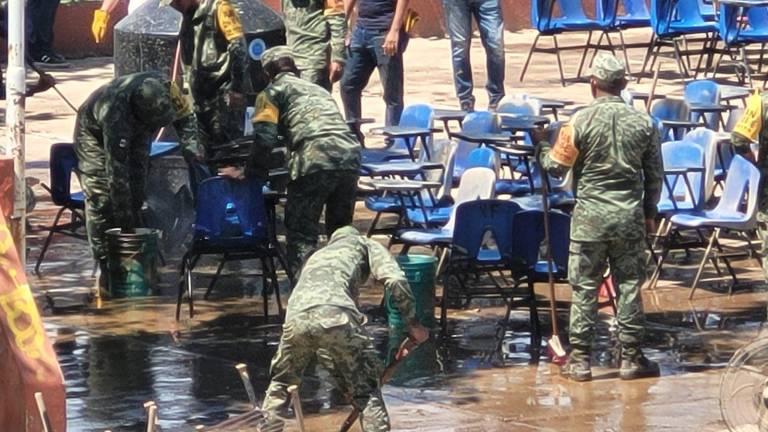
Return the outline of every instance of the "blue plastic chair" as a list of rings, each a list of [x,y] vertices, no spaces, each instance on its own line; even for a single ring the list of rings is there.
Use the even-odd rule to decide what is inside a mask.
[[[657,122],[660,134],[661,141],[681,140],[683,135],[697,126],[690,122],[690,113],[687,102],[683,100],[667,98],[658,101],[654,103],[651,109],[650,114]],[[683,126],[671,125],[666,121],[689,123]]]
[[[382,149],[371,149],[365,148],[362,152],[362,163],[368,163],[383,162],[388,160],[399,159],[407,159],[411,157],[405,139],[401,138],[394,139],[389,147]],[[401,115],[399,126],[404,127],[429,128],[433,128],[433,108],[427,104],[416,104],[405,107]],[[431,141],[431,136],[427,141]]]
[[[183,296],[185,290],[188,297],[190,319],[194,316],[193,283],[192,273],[199,258],[204,255],[224,255],[205,295],[207,299],[226,261],[237,260],[257,259],[261,260],[262,293],[265,320],[269,315],[269,307],[268,303],[270,291],[274,291],[279,315],[284,315],[281,302],[274,258],[279,258],[277,247],[273,242],[272,228],[267,215],[262,192],[264,183],[257,179],[235,180],[220,176],[207,179],[200,183],[197,195],[195,229],[191,247],[182,258],[182,262],[177,301],[176,319],[179,320]]]
[[[720,12],[718,21],[720,38],[724,43],[727,49],[722,51],[715,65],[714,71],[716,75],[722,62],[723,56],[732,49],[738,49],[740,58],[740,65],[744,68],[750,87],[752,84],[752,73],[744,46],[751,44],[763,44],[768,43],[768,10],[764,7],[752,7],[747,9],[748,26],[740,29],[739,15],[739,7],[720,4]],[[762,50],[758,61],[760,71],[763,61],[763,54]]]
[[[689,105],[720,105],[720,89],[718,84],[711,80],[696,80],[686,84],[684,92],[684,98]],[[704,114],[706,127],[716,132],[720,127],[720,116],[710,113]],[[691,112],[690,121],[699,121],[699,118],[695,118],[696,114]]]
[[[718,156],[718,138],[716,133],[709,129],[703,127],[699,127],[687,133],[684,138],[684,141],[698,146],[702,149],[704,157],[704,161],[703,184],[704,188],[703,192],[704,204],[708,203],[713,197],[716,179],[716,168]]]
[[[667,218],[674,214],[700,210],[704,204],[704,184],[705,158],[703,148],[693,143],[685,141],[672,141],[662,144],[661,150],[663,165],[667,173],[676,173],[665,175],[660,200],[657,205],[658,213],[663,217]]]
[[[717,15],[716,11],[712,2],[706,2],[703,0],[697,0],[697,4],[700,14],[705,21],[711,22],[715,22],[717,19]]]
[[[725,182],[723,193],[718,205],[712,210],[705,210],[688,214],[675,215],[671,219],[672,224],[679,229],[696,229],[709,228],[714,230],[710,236],[703,256],[690,290],[689,298],[693,297],[707,261],[713,258],[723,261],[732,279],[732,283],[729,289],[729,295],[738,281],[735,273],[729,262],[736,257],[749,256],[755,257],[760,262],[758,254],[753,248],[749,237],[757,227],[757,216],[760,181],[760,172],[753,164],[740,156],[736,156],[732,162],[728,177]],[[718,239],[722,229],[726,229],[731,233],[743,234],[747,242],[747,252],[741,247],[742,254],[719,254],[714,257],[710,256],[713,248],[721,249]]]
[[[457,228],[454,232],[450,248],[450,254],[444,274],[444,287],[449,287],[451,279],[457,280],[459,288],[458,292],[452,293],[446,288],[441,301],[441,324],[444,331],[447,325],[446,313],[448,297],[452,295],[463,297],[467,306],[473,298],[503,298],[507,307],[501,331],[506,328],[512,308],[526,305],[530,310],[531,344],[533,349],[537,349],[540,338],[539,324],[535,293],[531,284],[527,290],[521,290],[513,275],[521,269],[512,244],[515,216],[520,210],[517,205],[509,201],[493,200],[477,200],[461,204],[456,211]]]
[[[486,111],[475,111],[466,116],[462,124],[462,132],[467,133],[476,134],[491,133],[497,131],[496,119],[493,113]],[[457,185],[463,173],[467,168],[467,161],[470,154],[473,150],[478,148],[478,144],[459,140],[457,146],[453,174],[453,184]]]
[[[531,22],[538,32],[530,48],[529,53],[520,76],[520,81],[523,81],[534,52],[552,53],[556,55],[562,85],[565,86],[566,82],[560,55],[560,51],[574,49],[583,50],[579,71],[580,76],[588,49],[603,49],[607,48],[613,50],[614,46],[609,37],[607,37],[608,45],[601,45],[603,37],[606,37],[608,32],[615,30],[616,6],[617,0],[596,0],[599,9],[605,11],[599,19],[590,19],[585,14],[580,0],[531,0]],[[589,32],[586,44],[563,47],[558,46],[557,35],[567,32],[584,32]],[[541,36],[552,37],[554,48],[541,48],[537,46]],[[592,42],[592,36],[595,31],[601,32],[600,38],[596,44]],[[561,16],[557,17],[553,16],[556,4],[561,12]]]
[[[60,207],[51,226],[47,228],[49,233],[38,257],[35,267],[35,274],[40,274],[39,268],[56,232],[71,237],[86,240],[87,236],[80,230],[85,227],[85,213],[84,192],[71,193],[71,179],[73,171],[77,168],[78,160],[72,143],[56,143],[51,146],[50,151],[49,164],[51,185],[41,184],[50,194],[53,204]],[[59,220],[66,211],[70,211],[70,222],[59,224]]]
[[[623,7],[625,14],[616,16],[616,24],[623,28],[631,28],[648,27],[651,25],[650,18],[650,14],[645,0],[622,0]]]

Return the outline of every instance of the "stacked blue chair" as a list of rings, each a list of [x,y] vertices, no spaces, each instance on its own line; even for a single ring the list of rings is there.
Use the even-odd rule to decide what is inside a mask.
[[[38,257],[35,267],[35,273],[39,275],[39,269],[55,233],[61,234],[80,239],[88,239],[82,230],[85,226],[85,205],[83,192],[71,193],[71,179],[73,171],[77,168],[78,160],[72,143],[56,143],[51,146],[49,162],[50,166],[50,177],[51,183],[50,187],[43,182],[42,186],[50,193],[53,204],[60,207],[54,219],[53,223],[48,229],[49,233]],[[59,224],[60,219],[68,210],[70,217],[69,223]]]
[[[624,10],[624,14],[616,16],[616,21],[617,25],[623,28],[635,28],[648,27],[651,25],[650,14],[645,0],[622,0]]]
[[[713,1],[697,0],[697,5],[701,15],[703,19],[707,21],[714,22],[717,20],[717,14],[714,6],[712,2]]]
[[[457,228],[454,232],[450,245],[450,253],[444,274],[444,290],[441,302],[441,324],[445,332],[447,324],[446,313],[448,296],[458,296],[464,299],[466,305],[474,298],[502,298],[507,306],[500,334],[506,328],[512,308],[519,306],[528,306],[530,313],[531,345],[532,349],[538,349],[540,337],[539,324],[535,293],[531,285],[525,290],[521,290],[515,276],[521,271],[520,262],[513,247],[515,216],[520,210],[517,205],[508,201],[494,200],[478,200],[465,203],[458,207],[456,216]],[[458,284],[458,292],[449,292],[450,280],[455,280]]]
[[[715,81],[709,80],[696,80],[686,84],[684,92],[684,99],[690,105],[720,105],[721,101],[720,96],[720,87]],[[706,127],[714,131],[718,131],[720,127],[721,117],[712,113],[704,114]],[[690,120],[695,122],[701,120],[698,118],[694,118],[695,113],[691,113]]]
[[[704,167],[703,177],[704,193],[703,198],[705,205],[711,201],[714,197],[714,192],[716,180],[716,172],[718,145],[718,138],[716,133],[709,129],[701,127],[691,131],[684,136],[684,141],[699,146],[702,150],[705,162]]]
[[[196,207],[195,231],[191,247],[182,258],[181,274],[178,291],[176,317],[179,321],[183,296],[186,291],[188,299],[190,319],[194,316],[193,283],[193,271],[200,257],[204,255],[224,255],[204,297],[209,295],[226,261],[257,259],[261,261],[262,294],[265,320],[269,315],[269,294],[274,291],[279,315],[283,315],[279,286],[274,259],[278,257],[277,246],[270,240],[275,238],[270,232],[272,228],[267,216],[262,193],[263,183],[257,179],[235,180],[224,177],[214,177],[205,180],[199,184]]]
[[[480,134],[496,132],[497,128],[496,119],[493,113],[486,111],[475,111],[467,115],[464,119],[462,125],[462,132],[472,134]],[[452,174],[453,176],[453,184],[457,186],[463,173],[467,168],[467,159],[472,151],[478,148],[478,144],[467,142],[459,139],[457,146],[454,167]]]
[[[404,139],[396,137],[388,147],[381,149],[378,148],[374,149],[365,148],[362,152],[362,163],[369,163],[382,162],[397,159],[406,159],[410,158],[408,147]],[[406,106],[401,115],[399,126],[404,127],[429,128],[433,128],[433,108],[427,104],[417,104]]]
[[[672,47],[673,52],[681,77],[686,78],[691,76],[690,55],[698,55],[699,59],[696,69],[697,73],[703,58],[707,57],[707,65],[711,64],[713,54],[719,32],[717,23],[709,22],[702,16],[698,6],[697,0],[651,0],[651,23],[653,31],[653,35],[643,63],[642,72],[643,74],[650,61],[650,69],[653,69],[655,63],[661,54],[661,47]],[[703,42],[703,48],[696,50],[682,49],[692,42]],[[684,39],[692,35],[703,35],[703,38],[696,40]]]
[[[752,86],[752,73],[745,47],[751,44],[763,44],[768,43],[768,10],[764,7],[752,7],[747,10],[747,27],[741,27],[739,7],[730,7],[721,3],[720,8],[720,14],[718,22],[720,37],[727,49],[721,52],[715,65],[715,76],[722,63],[723,55],[732,50],[738,50],[741,60],[734,65],[742,68],[749,85]],[[762,65],[763,59],[763,53],[761,49],[759,64]]]
[[[579,68],[579,76],[589,49],[599,49],[607,47],[613,52],[614,46],[608,34],[613,29],[616,16],[616,0],[597,0],[599,9],[606,12],[598,19],[591,19],[586,16],[580,0],[531,0],[531,21],[538,32],[531,47],[520,76],[520,81],[523,81],[534,52],[556,54],[561,83],[565,87],[566,80],[564,75],[560,51],[574,49],[583,50]],[[585,45],[576,45],[564,47],[560,47],[557,40],[557,35],[570,32],[588,32],[588,37]],[[541,36],[552,37],[554,48],[542,48],[537,46]],[[594,31],[602,32],[597,45],[591,41]],[[552,17],[556,4],[561,12],[561,17]],[[607,37],[608,45],[601,45],[603,37]]]
[[[657,101],[651,108],[650,115],[656,120],[659,127],[661,141],[681,140],[684,134],[698,126],[698,124],[690,121],[690,110],[686,101],[677,99],[668,98]]]
[[[732,279],[729,291],[730,295],[738,281],[730,262],[734,258],[753,257],[760,263],[759,255],[753,247],[750,237],[757,227],[758,198],[760,194],[760,172],[753,164],[740,156],[736,156],[732,162],[728,177],[725,182],[723,193],[718,205],[714,209],[676,215],[671,218],[672,224],[678,229],[712,229],[706,248],[690,290],[689,298],[693,297],[707,261],[712,260],[719,260],[724,263]],[[741,234],[746,241],[748,247],[731,254],[722,253],[722,248],[718,240],[722,230],[726,230],[732,234]],[[713,256],[713,247],[719,251]]]

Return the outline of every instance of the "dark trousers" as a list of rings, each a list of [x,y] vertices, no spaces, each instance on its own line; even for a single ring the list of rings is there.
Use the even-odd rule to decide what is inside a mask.
[[[28,0],[27,5],[27,11],[29,31],[29,46],[28,51],[33,60],[39,60],[41,56],[52,53],[52,48],[54,36],[53,30],[57,9],[61,0]]]
[[[504,95],[505,61],[503,35],[503,19],[499,0],[443,0],[448,34],[451,40],[455,88],[458,97],[462,105],[474,106],[473,81],[470,59],[470,52],[472,33],[472,16],[477,23],[482,44],[485,48],[486,56],[487,82],[486,87],[491,105],[497,105]]]
[[[361,116],[361,96],[374,70],[378,69],[383,88],[383,98],[386,105],[386,115],[385,122],[387,126],[399,124],[400,116],[403,110],[403,60],[402,55],[408,43],[408,35],[403,31],[400,36],[398,52],[393,56],[386,56],[382,47],[388,30],[369,30],[356,26],[353,32],[349,49],[349,54],[341,82],[341,96],[345,111],[346,119],[350,121],[359,120]]]

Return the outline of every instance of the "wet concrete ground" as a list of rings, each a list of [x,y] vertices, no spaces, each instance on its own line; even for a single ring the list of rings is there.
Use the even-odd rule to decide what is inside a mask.
[[[384,392],[395,431],[523,431],[530,430],[581,431],[723,431],[717,392],[722,371],[734,351],[760,334],[766,318],[765,289],[754,260],[737,263],[740,278],[753,285],[727,296],[724,281],[705,281],[693,301],[687,301],[688,288],[700,255],[696,251],[691,258],[674,255],[657,289],[643,292],[649,324],[648,356],[662,365],[662,378],[623,382],[617,377],[609,311],[603,311],[595,356],[595,381],[578,385],[561,379],[541,347],[531,347],[525,311],[514,311],[499,352],[494,330],[504,311],[500,304],[476,301],[466,310],[451,310],[448,339],[436,339],[409,358]],[[279,327],[262,319],[258,282],[237,278],[237,267],[227,268],[234,275],[223,278],[210,301],[201,300],[207,280],[199,277],[195,319],[174,320],[177,257],[185,245],[170,245],[169,264],[160,271],[159,296],[144,299],[109,301],[101,308],[82,307],[91,284],[92,265],[85,242],[58,236],[45,261],[41,277],[30,276],[67,381],[69,428],[74,431],[136,431],[144,429],[143,401],[156,401],[163,430],[193,430],[195,425],[211,425],[248,409],[248,399],[233,365],[246,362],[259,397],[266,388],[269,363],[279,336]],[[412,40],[406,55],[406,103],[430,102],[438,106],[455,106],[447,40]],[[516,80],[533,32],[507,33],[507,92],[525,91],[536,95],[587,103],[590,97],[587,85],[560,86],[553,56],[537,55],[523,85]],[[28,100],[28,174],[46,181],[49,144],[70,139],[75,117],[53,92]],[[327,382],[311,378],[301,392],[310,431],[337,430],[350,408],[341,404]],[[107,58],[75,62],[74,70],[55,73],[61,90],[77,105],[98,85],[109,80],[112,68]],[[383,318],[376,309],[381,297],[380,286],[364,288],[362,303],[371,316],[369,327],[384,358],[392,347]],[[40,202],[30,218],[29,259],[35,260],[54,210],[42,189],[35,188]],[[364,115],[380,119],[384,117],[379,84],[375,76],[364,97]],[[483,55],[477,39],[472,46],[479,108],[485,106]],[[681,93],[681,84],[667,73],[658,91],[672,95]],[[373,215],[359,205],[355,224],[365,229]],[[566,72],[573,75],[578,61],[575,51],[566,55]],[[558,284],[557,299],[567,301],[571,294],[567,286]],[[640,49],[631,51],[632,65],[637,71],[642,60]],[[642,30],[630,33],[630,41],[644,41],[649,36]],[[547,336],[549,324],[544,307],[540,309],[543,330]],[[215,261],[204,261],[200,271],[213,272]],[[536,288],[542,304],[546,303],[546,286]],[[239,269],[250,270],[257,265],[247,261]],[[648,79],[633,88],[647,90]],[[565,324],[568,311],[562,309],[559,318]],[[248,296],[254,286],[258,295]]]

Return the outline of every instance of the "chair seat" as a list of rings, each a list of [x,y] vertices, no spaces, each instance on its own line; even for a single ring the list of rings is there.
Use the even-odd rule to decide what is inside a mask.
[[[718,27],[716,23],[695,23],[689,24],[675,23],[671,23],[669,27],[669,31],[684,34],[709,33],[719,33]]]
[[[740,44],[759,43],[768,42],[768,34],[763,30],[742,30],[739,34],[737,40],[732,44]]]
[[[405,149],[364,149],[362,152],[362,164],[383,162],[395,159],[410,159],[410,153]]]
[[[269,250],[268,240],[266,239],[251,237],[220,237],[213,239],[208,238],[197,235],[193,241],[191,252],[199,254],[221,254],[225,253],[232,254],[263,254]]]
[[[391,196],[384,197],[378,196],[371,196],[365,199],[365,207],[369,210],[376,212],[399,212],[401,208],[400,201],[397,197]]]
[[[494,249],[481,249],[478,254],[477,259],[480,262],[499,262],[502,258],[498,250]]]
[[[623,28],[636,27],[649,27],[651,24],[650,17],[646,16],[638,16],[624,15],[616,18],[616,25]]]
[[[417,209],[407,209],[408,219],[413,223],[424,225],[443,225],[448,222],[453,207],[436,207],[434,208],[427,208],[427,217],[425,221],[424,211]]]
[[[402,242],[413,245],[451,244],[453,236],[452,230],[440,229],[429,229],[427,230],[403,230],[398,233],[398,237]]]
[[[693,228],[711,226],[732,229],[746,230],[753,229],[755,225],[755,221],[750,219],[747,215],[740,213],[726,214],[713,211],[704,211],[685,214],[678,214],[671,217],[671,222],[676,225],[680,225]]]
[[[514,180],[510,179],[501,179],[496,181],[495,190],[496,195],[502,195],[523,196],[531,193],[531,189],[528,180],[522,179],[518,179]]]
[[[73,193],[71,194],[69,202],[66,206],[72,207],[78,209],[84,209],[85,205],[84,203],[85,199],[84,192],[80,191],[80,192]]]
[[[602,30],[603,26],[599,21],[593,20],[586,18],[570,18],[564,17],[551,20],[552,29],[565,30]]]

